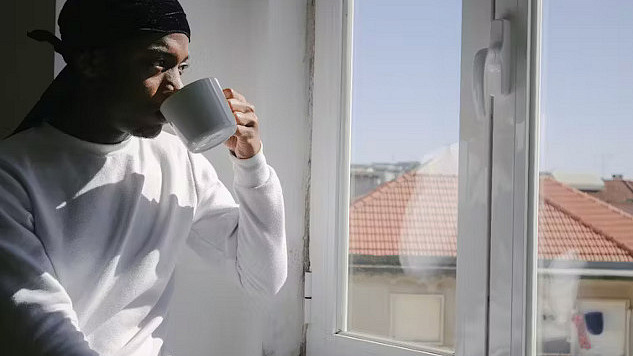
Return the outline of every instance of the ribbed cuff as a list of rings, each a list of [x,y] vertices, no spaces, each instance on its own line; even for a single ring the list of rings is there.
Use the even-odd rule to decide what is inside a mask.
[[[260,186],[267,182],[270,177],[270,172],[262,149],[252,157],[247,159],[240,159],[232,155],[229,156],[233,163],[233,167],[235,174],[235,184],[243,187],[252,188]]]

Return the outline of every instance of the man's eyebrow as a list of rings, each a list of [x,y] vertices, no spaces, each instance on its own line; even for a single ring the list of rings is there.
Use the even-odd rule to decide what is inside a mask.
[[[147,48],[147,52],[151,52],[153,54],[157,55],[168,56],[173,58],[177,57],[175,55],[170,52],[164,47],[160,46],[161,47],[156,46],[158,47],[151,47]],[[187,55],[183,60],[183,62],[186,61],[190,60],[190,55]]]

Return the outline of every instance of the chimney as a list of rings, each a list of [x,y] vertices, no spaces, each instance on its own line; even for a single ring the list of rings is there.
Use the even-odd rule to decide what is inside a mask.
[[[623,174],[613,174],[612,176],[612,180],[623,180]]]

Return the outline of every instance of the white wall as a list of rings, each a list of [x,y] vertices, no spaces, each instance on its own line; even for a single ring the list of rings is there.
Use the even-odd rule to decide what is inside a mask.
[[[192,28],[192,42],[190,48],[192,59],[187,81],[206,76],[217,76],[224,87],[231,87],[240,92],[255,106],[261,122],[265,154],[269,162],[277,171],[284,189],[289,255],[289,276],[285,286],[266,311],[259,310],[268,303],[258,303],[247,298],[189,254],[177,273],[177,290],[172,306],[171,327],[173,338],[171,342],[176,355],[262,355],[262,346],[266,355],[299,355],[303,322],[301,277],[302,273],[306,184],[308,173],[310,126],[308,116],[308,64],[306,56],[306,1],[288,0],[181,0]],[[227,185],[232,181],[232,170],[224,149],[216,148],[207,155]]]
[[[298,355],[302,338],[303,317],[302,302],[302,280],[305,203],[309,156],[310,122],[308,113],[309,53],[306,43],[307,13],[307,0],[181,0],[192,28],[191,67],[185,77],[186,82],[209,76],[217,76],[224,87],[230,87],[244,94],[248,101],[255,105],[260,120],[265,153],[269,163],[275,168],[282,184],[285,199],[289,260],[289,273],[287,283],[280,293],[271,301],[253,300],[208,267],[189,251],[185,252],[177,271],[177,289],[173,300],[169,323],[170,337],[168,343],[175,356],[222,355],[268,355],[283,356]],[[232,169],[225,149],[216,147],[207,154],[225,184],[230,187],[232,180]],[[56,73],[63,67],[62,59],[57,55],[55,65]],[[64,0],[57,0],[57,10],[61,9]]]

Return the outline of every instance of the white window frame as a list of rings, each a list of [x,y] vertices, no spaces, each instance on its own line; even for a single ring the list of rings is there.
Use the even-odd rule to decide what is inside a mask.
[[[534,114],[538,112],[537,93],[538,87],[529,87],[530,78],[537,78],[538,66],[529,66],[538,62],[538,51],[531,51],[528,45],[537,43],[536,31],[541,27],[529,25],[540,20],[537,0],[463,0],[460,117],[460,158],[457,292],[456,351],[458,356],[511,355],[516,356],[530,354],[534,341],[531,331],[534,325],[531,308],[534,295],[535,257],[536,204],[538,184],[534,184],[538,170],[536,144],[538,129]],[[310,200],[310,263],[312,274],[311,305],[308,319],[307,356],[341,356],[374,355],[397,356],[442,355],[441,350],[364,335],[340,332],[346,329],[347,281],[347,243],[348,225],[350,150],[349,146],[351,82],[351,30],[353,25],[352,0],[315,0],[315,59],[313,97],[312,168]],[[486,119],[476,117],[472,97],[473,58],[479,49],[488,47],[491,19],[512,19],[512,91],[510,95],[494,99],[494,116]],[[461,238],[464,231],[468,231],[468,238]]]

